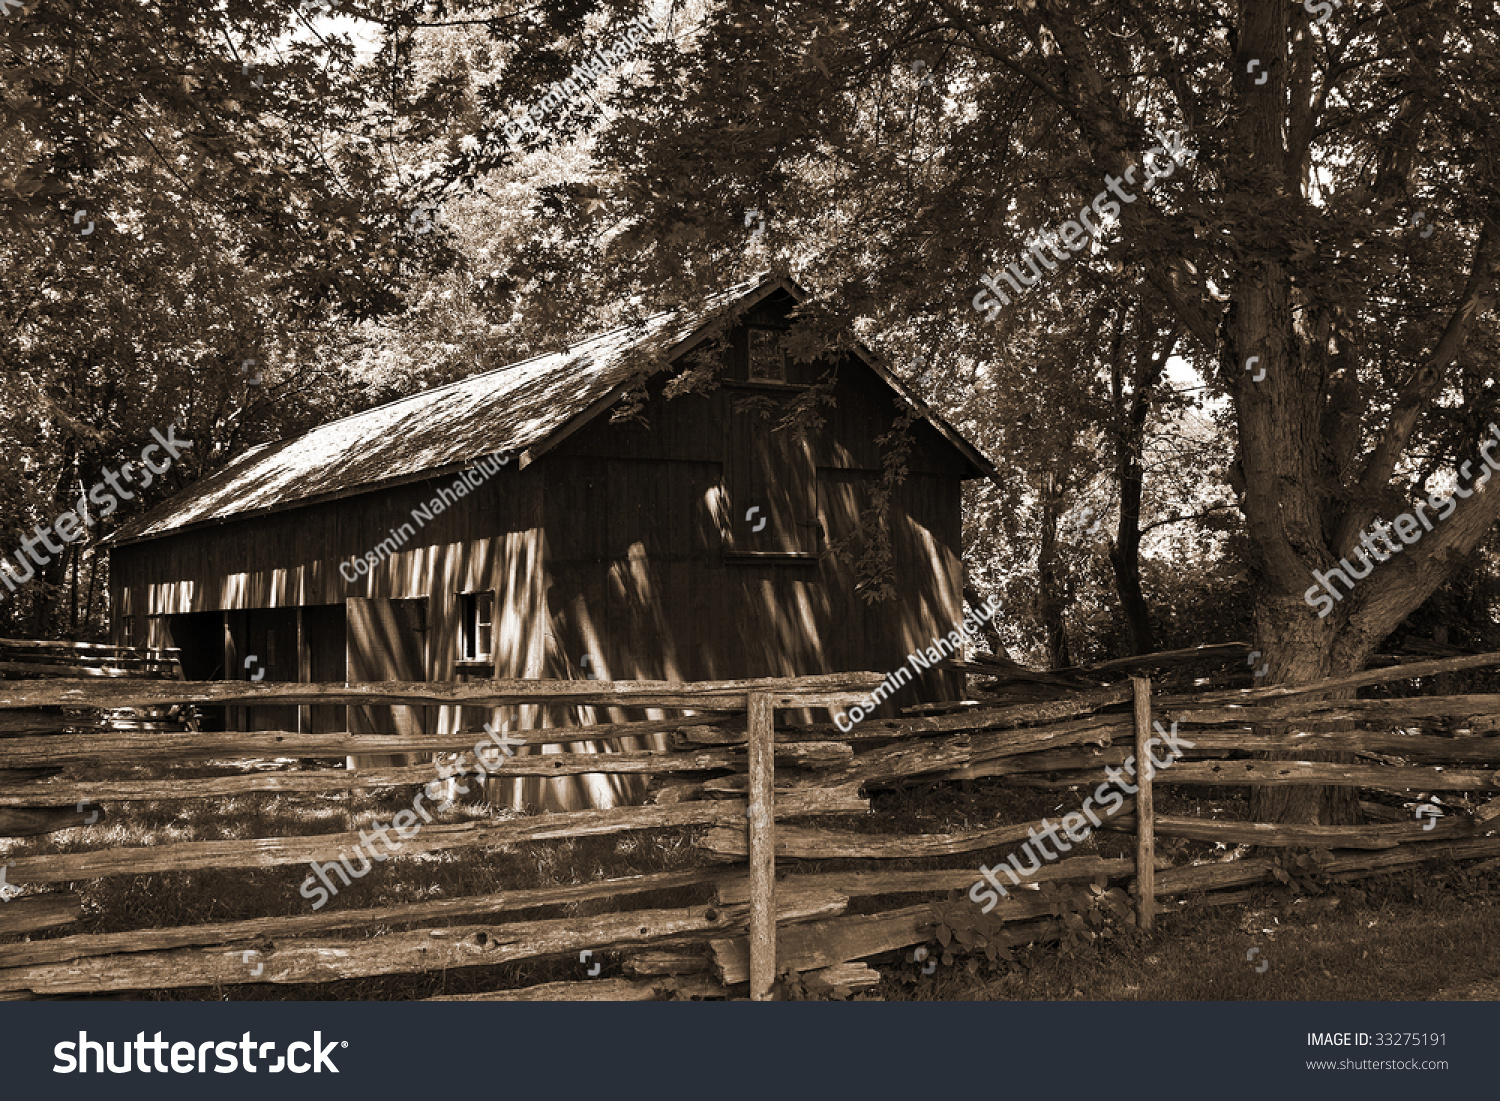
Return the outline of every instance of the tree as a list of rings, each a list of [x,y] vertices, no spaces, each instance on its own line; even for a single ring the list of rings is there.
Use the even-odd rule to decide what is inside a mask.
[[[176,425],[195,447],[149,494],[163,496],[252,444],[348,409],[351,387],[333,355],[337,327],[392,311],[402,304],[394,278],[403,257],[441,257],[441,243],[414,238],[396,192],[383,177],[375,147],[385,120],[371,107],[352,43],[328,32],[323,5],[254,0],[225,7],[176,1],[129,8],[83,0],[69,4],[42,3],[0,15],[0,86],[8,108],[0,129],[7,165],[0,183],[0,264],[7,275],[0,296],[0,434],[23,477],[0,508],[5,531],[25,533],[35,522],[50,524],[109,468],[138,455],[151,430]],[[101,591],[92,543],[145,501],[137,500],[66,548],[6,610],[19,630],[40,634],[102,630],[85,594]],[[70,595],[67,622],[57,616],[57,597]]]

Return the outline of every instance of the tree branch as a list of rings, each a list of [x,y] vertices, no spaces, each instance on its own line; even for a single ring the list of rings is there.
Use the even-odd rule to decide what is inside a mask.
[[[1430,357],[1404,384],[1393,407],[1386,427],[1371,453],[1359,481],[1363,494],[1372,495],[1387,486],[1419,420],[1443,385],[1446,368],[1463,352],[1473,320],[1487,308],[1500,265],[1494,221],[1485,220],[1475,252],[1473,264],[1463,293]]]

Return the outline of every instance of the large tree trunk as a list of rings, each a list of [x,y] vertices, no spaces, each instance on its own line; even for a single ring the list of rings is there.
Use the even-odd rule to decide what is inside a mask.
[[[1274,649],[1261,657],[1268,666],[1266,683],[1304,684],[1329,677],[1354,672],[1363,667],[1367,655],[1341,654],[1334,649],[1332,633],[1324,621],[1308,615],[1306,605],[1299,600],[1287,621],[1279,623],[1268,622],[1263,606],[1257,618],[1257,638],[1277,638]],[[1363,823],[1356,788],[1280,785],[1251,788],[1250,816],[1253,821],[1292,824],[1350,825]],[[1308,759],[1348,763],[1353,755],[1345,753],[1265,753],[1262,759]],[[1278,723],[1256,725],[1256,737],[1271,737],[1284,734],[1297,724]],[[1305,698],[1353,698],[1353,689]],[[1353,723],[1323,723],[1318,729],[1353,729]]]
[[[1465,495],[1455,515],[1398,552],[1355,556],[1373,522],[1407,510],[1408,491],[1392,484],[1418,423],[1451,380],[1445,370],[1457,358],[1495,280],[1500,245],[1495,222],[1483,222],[1466,282],[1432,351],[1411,369],[1387,412],[1372,407],[1342,318],[1296,274],[1292,253],[1284,248],[1263,251],[1239,264],[1216,338],[1222,380],[1233,396],[1239,428],[1237,470],[1257,596],[1256,638],[1271,666],[1265,683],[1300,684],[1360,669],[1373,649],[1432,593],[1500,515],[1500,493]],[[1225,161],[1225,189],[1248,203],[1247,223],[1286,232],[1288,210],[1309,212],[1299,162],[1287,156],[1287,133],[1306,127],[1308,106],[1289,86],[1289,68],[1272,63],[1268,77],[1250,79],[1243,58],[1287,58],[1289,26],[1284,7],[1240,2],[1236,94],[1246,106],[1232,122],[1232,145],[1239,154]],[[1288,787],[1265,789],[1251,802],[1257,820],[1335,824],[1358,819],[1353,790]],[[1349,590],[1319,610],[1314,571],[1327,571],[1343,562],[1363,564]],[[1474,475],[1460,472],[1460,485],[1472,485]],[[1308,157],[1306,143],[1297,146],[1298,158]],[[1296,103],[1289,123],[1284,104]]]

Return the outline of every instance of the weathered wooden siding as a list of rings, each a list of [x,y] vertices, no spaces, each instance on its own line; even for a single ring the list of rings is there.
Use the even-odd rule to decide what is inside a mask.
[[[966,462],[930,425],[916,423],[907,479],[893,494],[894,599],[870,604],[859,597],[853,566],[823,554],[802,561],[747,559],[725,555],[725,525],[743,518],[746,501],[733,499],[734,406],[750,395],[792,396],[787,389],[726,385],[709,394],[648,401],[643,423],[598,421],[573,434],[522,471],[512,463],[418,529],[411,515],[457,475],[178,534],[112,551],[113,606],[121,616],[345,604],[352,598],[428,598],[427,676],[435,680],[481,671],[459,666],[459,592],[495,591],[494,676],[698,679],[808,674],[846,670],[890,671],[961,619],[960,490]],[[813,509],[824,534],[814,549],[849,532],[880,478],[882,457],[875,439],[893,426],[899,413],[890,392],[869,369],[852,359],[841,364],[835,405],[821,409],[827,424],[800,447],[812,481],[787,497],[800,509]],[[630,789],[602,777],[551,781],[553,798],[606,805]],[[411,537],[367,576],[350,584],[338,569],[411,523]],[[588,712],[541,715],[534,707],[494,716],[510,728],[566,724],[597,717]],[[896,704],[949,696],[959,687],[957,677],[932,673],[897,696]],[[550,802],[537,783],[510,793],[511,803]],[[441,709],[440,728],[451,729],[461,719],[454,709]]]

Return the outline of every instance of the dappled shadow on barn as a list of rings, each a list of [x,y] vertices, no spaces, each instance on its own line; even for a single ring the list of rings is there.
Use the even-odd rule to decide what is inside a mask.
[[[901,689],[877,711],[953,695],[957,676],[908,664],[961,621],[960,493],[963,480],[993,472],[987,461],[863,349],[806,363],[785,351],[798,289],[771,279],[720,298],[716,313],[662,318],[383,406],[253,452],[123,532],[110,557],[116,630],[160,646],[190,638],[196,666],[240,678],[311,682],[512,678],[693,681],[903,669]],[[498,708],[325,706],[227,710],[228,728],[444,735],[490,727],[507,733],[672,716],[659,711],[539,706]],[[485,798],[523,811],[608,807],[643,798],[642,781],[626,774],[487,780]],[[700,361],[700,385],[668,399],[666,374],[644,378],[641,364]],[[620,751],[662,747],[661,737],[525,746],[521,752]],[[828,720],[805,712],[782,720]]]

